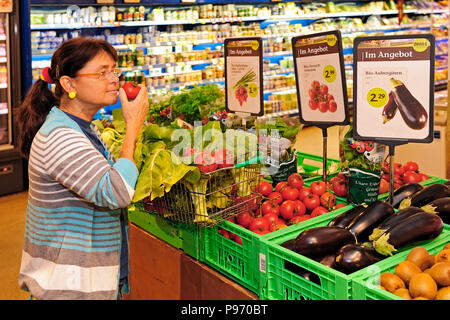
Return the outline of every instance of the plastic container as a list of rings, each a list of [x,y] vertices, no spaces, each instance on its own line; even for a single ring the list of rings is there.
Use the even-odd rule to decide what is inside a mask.
[[[353,279],[365,276],[372,270],[378,267],[380,263],[388,263],[400,253],[410,249],[413,247],[405,247],[392,257],[387,257],[379,262],[348,275],[321,264],[311,259],[296,253],[281,246],[285,241],[293,239],[304,230],[315,227],[322,226],[326,226],[334,217],[347,210],[348,206],[335,212],[331,215],[318,217],[319,219],[306,221],[295,229],[283,229],[276,235],[264,239],[260,249],[266,263],[266,271],[263,277],[261,274],[261,284],[260,295],[261,299],[278,300],[352,300],[352,291]],[[315,282],[308,280],[289,270],[285,266],[286,262],[310,271],[318,280]],[[430,244],[439,238],[448,237],[448,232],[443,233],[437,239],[417,243],[413,246]]]
[[[297,161],[298,171],[302,176],[305,182],[310,181],[320,180],[323,176],[314,172],[323,168],[323,157],[307,153],[297,152]],[[335,166],[336,174],[339,170],[339,160],[332,158],[327,158],[327,171],[330,170],[330,166]]]
[[[410,249],[398,254],[388,260],[384,260],[379,263],[366,274],[360,276],[353,279],[352,290],[352,299],[355,300],[405,300],[385,290],[378,288],[380,274],[386,272],[390,272],[394,273],[395,267],[401,262],[405,260],[412,248]],[[436,238],[432,241],[422,246],[431,254],[437,254],[450,240],[450,229],[447,225],[441,235]],[[415,245],[414,247],[419,245]]]

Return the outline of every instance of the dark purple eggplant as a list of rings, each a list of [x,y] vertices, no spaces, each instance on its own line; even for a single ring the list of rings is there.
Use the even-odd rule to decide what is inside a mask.
[[[282,243],[281,246],[289,250],[294,251],[295,251],[295,242],[296,242],[295,238],[290,240],[289,240]]]
[[[318,260],[318,262],[322,264],[331,268],[334,268],[335,264],[336,253],[332,253],[325,256]]]
[[[348,210],[337,216],[329,222],[328,226],[334,226],[344,228],[346,228],[355,217],[362,213],[365,208],[364,206],[360,205],[358,205]]]
[[[361,269],[373,264],[385,258],[379,254],[372,248],[368,247],[358,244],[347,244],[340,249],[337,253],[335,263],[336,269],[346,274],[350,274]]]
[[[440,198],[433,201],[424,206],[422,206],[422,209],[426,212],[432,213],[434,214],[438,214],[445,224],[450,224],[450,197],[443,197],[445,198]]]
[[[394,93],[391,91],[389,94],[389,96],[387,104],[384,106],[382,114],[383,120],[383,124],[384,124],[392,119],[395,115],[398,109],[398,107],[395,101],[394,97]]]
[[[391,92],[393,93],[395,103],[396,103],[402,117],[405,123],[412,129],[419,130],[425,127],[427,123],[428,119],[428,115],[425,109],[422,105],[411,93],[401,81],[391,78],[391,84],[393,88]]]
[[[415,193],[423,189],[424,188],[421,184],[417,183],[407,183],[394,190],[393,197],[393,201],[392,206],[397,209],[398,209],[399,206],[402,200],[413,195]]]
[[[382,221],[386,219],[394,213],[394,209],[389,203],[378,200],[370,204],[359,216],[355,218],[347,228],[350,232],[356,236],[358,242],[363,242],[367,240],[369,236],[372,232],[375,227],[379,225]]]
[[[450,180],[447,180],[447,181],[443,183],[445,185],[449,187],[450,187]]]
[[[425,187],[421,190],[406,198],[400,203],[399,209],[401,209],[412,206],[421,207],[437,199],[450,196],[450,187],[447,186],[441,183],[437,184],[433,184]]]
[[[442,220],[438,215],[425,212],[419,212],[403,220],[381,235],[378,240],[374,241],[374,247],[377,252],[383,255],[392,255],[392,253],[410,244],[420,241],[434,239],[442,232],[444,224]]]
[[[386,219],[376,227],[374,228],[372,233],[369,237],[369,240],[374,241],[378,239],[382,234],[403,220],[419,212],[423,212],[425,211],[420,208],[414,207],[409,207],[398,211]]]
[[[322,257],[328,254],[336,252],[342,246],[349,243],[356,243],[356,239],[350,231],[339,227],[321,226],[308,229],[301,232],[297,237],[295,246],[296,252],[312,259]]]
[[[295,273],[309,281],[310,281],[319,285],[321,285],[320,279],[317,274],[314,273],[310,271],[299,267],[299,271],[298,269]]]

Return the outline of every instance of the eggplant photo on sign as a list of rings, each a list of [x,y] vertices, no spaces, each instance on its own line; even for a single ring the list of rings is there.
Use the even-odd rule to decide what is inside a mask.
[[[225,40],[224,44],[225,56],[225,72],[226,108],[228,112],[253,115],[263,115],[263,89],[262,40],[261,38],[230,38]]]
[[[423,34],[419,35],[412,35],[354,38],[354,105],[355,139],[380,141],[390,145],[409,142],[431,142],[433,137],[434,87],[434,53],[435,47],[434,36],[430,34]]]
[[[334,125],[343,125],[349,122],[348,106],[341,37],[339,30],[327,32],[312,34],[292,38],[292,43],[299,110],[299,116],[302,123],[315,125],[321,127],[328,127]]]

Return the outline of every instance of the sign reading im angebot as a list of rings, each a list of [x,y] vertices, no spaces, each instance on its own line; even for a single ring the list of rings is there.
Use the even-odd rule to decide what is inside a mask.
[[[263,51],[261,38],[230,38],[225,40],[224,44],[225,50],[225,77],[226,99],[226,108],[228,112],[241,113],[255,115],[263,115],[263,70],[262,61]]]
[[[304,123],[325,127],[335,125],[343,125],[349,123],[349,118],[346,85],[340,32],[338,30],[329,32],[319,33],[295,37],[292,40],[292,44],[296,79],[300,121]]]
[[[431,142],[433,138],[434,92],[434,55],[435,49],[434,36],[429,34],[413,35],[368,37],[354,38],[354,135],[355,139],[379,141],[389,145],[395,145],[408,142]]]

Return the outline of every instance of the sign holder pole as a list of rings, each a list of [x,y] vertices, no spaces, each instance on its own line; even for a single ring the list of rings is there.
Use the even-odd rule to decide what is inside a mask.
[[[327,138],[328,136],[327,131],[327,127],[322,127],[323,145],[323,180],[326,185],[327,182]]]

